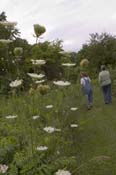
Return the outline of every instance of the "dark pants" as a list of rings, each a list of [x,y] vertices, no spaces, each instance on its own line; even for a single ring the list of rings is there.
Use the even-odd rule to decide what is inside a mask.
[[[107,103],[111,103],[112,102],[111,91],[111,84],[107,84],[109,85],[103,86],[102,87],[104,97],[104,101],[107,105]]]

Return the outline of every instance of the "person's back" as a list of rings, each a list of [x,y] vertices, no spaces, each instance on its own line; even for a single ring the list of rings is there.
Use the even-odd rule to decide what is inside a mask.
[[[106,70],[106,66],[104,65],[102,65],[101,68],[101,72],[99,74],[99,82],[103,92],[104,98],[105,105],[106,104],[108,104],[112,102],[111,89],[111,81],[110,74],[108,70]]]
[[[110,74],[108,70],[102,70],[99,74],[99,81],[101,86],[105,86],[109,84],[111,84]]]

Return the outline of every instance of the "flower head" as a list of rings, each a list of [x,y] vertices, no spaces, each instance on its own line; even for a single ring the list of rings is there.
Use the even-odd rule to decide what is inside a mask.
[[[44,78],[43,80],[35,81],[36,84],[40,84],[44,82],[45,82]]]
[[[5,118],[9,119],[13,119],[19,117],[16,115],[10,115],[5,117]]]
[[[79,109],[76,107],[71,107],[70,109],[71,111],[75,111]]]
[[[43,65],[47,62],[44,60],[35,60],[33,59],[31,60],[33,65]]]
[[[75,128],[79,127],[78,126],[77,124],[71,124],[70,127]]]
[[[1,24],[5,26],[13,26],[17,25],[17,22],[13,22],[5,21],[0,21],[0,25]]]
[[[68,171],[64,170],[59,170],[54,174],[57,175],[70,175],[72,174]]]
[[[8,85],[11,87],[17,87],[21,85],[23,81],[22,78],[21,80],[17,80],[13,81]]]
[[[53,108],[53,105],[47,105],[46,108],[49,109]]]
[[[62,66],[71,67],[75,66],[77,64],[75,63],[62,63]]]
[[[68,81],[55,81],[53,82],[55,85],[62,86],[69,86],[71,83]]]
[[[42,151],[44,151],[48,149],[48,147],[46,146],[39,146],[38,145],[37,150]]]
[[[5,44],[13,42],[12,40],[6,39],[0,39],[0,43],[1,42]]]
[[[8,166],[4,164],[0,164],[0,173],[6,173],[7,169],[8,171]]]
[[[41,117],[38,115],[36,116],[31,117],[35,120]]]
[[[51,133],[55,132],[55,128],[54,128],[50,126],[48,127],[43,128],[43,130],[47,132],[47,133]]]
[[[30,73],[26,73],[32,78],[35,78],[40,79],[46,76],[43,74]]]

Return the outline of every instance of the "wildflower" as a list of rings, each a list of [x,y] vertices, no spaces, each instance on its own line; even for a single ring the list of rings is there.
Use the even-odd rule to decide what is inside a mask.
[[[71,107],[70,109],[71,111],[75,111],[79,109],[76,107]]]
[[[8,166],[4,164],[0,164],[0,173],[6,173],[7,169],[8,171]]]
[[[82,59],[80,63],[80,66],[83,67],[88,67],[89,63],[88,59]]]
[[[44,151],[48,149],[48,147],[46,146],[39,146],[38,145],[37,150],[42,151]]]
[[[46,108],[49,109],[53,108],[53,105],[47,105]]]
[[[29,73],[27,73],[30,77],[35,78],[41,79],[42,78],[46,76],[43,74],[30,73]]]
[[[71,124],[70,127],[75,128],[79,127],[78,126],[77,124]]]
[[[32,64],[37,65],[43,65],[47,62],[44,60],[36,60],[32,59],[31,62],[32,60]]]
[[[62,63],[62,66],[72,67],[76,65],[76,63]]]
[[[40,84],[44,82],[45,82],[44,78],[43,80],[37,81],[35,81],[36,84]]]
[[[54,128],[50,126],[48,127],[43,128],[43,130],[49,133],[51,133],[55,132],[55,128]]]
[[[18,56],[22,55],[23,51],[23,48],[21,47],[16,47],[15,46],[14,51],[15,56]]]
[[[41,95],[43,95],[47,94],[50,89],[51,88],[47,85],[40,85],[42,84],[38,85],[37,89]]]
[[[70,175],[72,174],[68,171],[64,170],[59,170],[54,174],[57,175]]]
[[[19,117],[16,115],[10,115],[5,117],[5,118],[9,119],[13,119]]]
[[[31,117],[35,120],[39,118],[41,116],[38,115],[36,116]]]
[[[5,44],[13,42],[12,40],[6,39],[0,39],[0,43],[1,42]]]
[[[13,81],[8,85],[11,87],[17,87],[21,85],[23,81],[22,78],[21,80],[17,80]]]
[[[68,81],[55,81],[53,82],[55,85],[62,86],[69,86],[71,83]]]
[[[0,21],[0,25],[1,24],[5,26],[13,26],[17,25],[17,22],[13,22],[5,21]]]

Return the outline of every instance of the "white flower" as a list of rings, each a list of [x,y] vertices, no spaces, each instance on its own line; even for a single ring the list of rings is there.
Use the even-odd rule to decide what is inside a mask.
[[[17,25],[17,22],[12,22],[4,21],[0,21],[0,25],[1,24],[5,26],[13,26]]]
[[[54,128],[50,126],[48,127],[43,128],[43,130],[49,133],[51,133],[55,132],[55,128]]]
[[[35,78],[41,79],[42,78],[46,76],[43,74],[30,73],[29,73],[27,73],[30,77]]]
[[[46,146],[39,146],[38,145],[37,150],[42,151],[44,151],[48,149],[48,147]]]
[[[71,111],[75,111],[79,109],[76,107],[71,107],[70,109]]]
[[[16,115],[10,115],[5,117],[5,118],[9,119],[13,119],[19,117]]]
[[[46,108],[49,109],[53,108],[53,105],[47,105]]]
[[[8,166],[4,164],[0,164],[0,173],[6,173],[6,172],[8,168]]]
[[[17,87],[21,85],[23,81],[24,80],[14,80],[16,81],[12,81],[9,85],[11,87]]]
[[[76,63],[62,63],[62,66],[72,67],[76,65]]]
[[[32,59],[31,62],[32,60],[32,64],[37,65],[43,65],[47,62],[44,60],[36,60]]]
[[[71,124],[70,127],[75,128],[79,127],[78,126],[77,124]]]
[[[33,116],[32,118],[35,120],[39,118],[41,116]]]
[[[36,84],[40,84],[44,82],[45,82],[45,80],[41,80],[39,81],[35,81]]]
[[[13,42],[12,40],[6,39],[0,39],[0,43],[1,42],[5,44]]]
[[[64,170],[59,170],[54,174],[57,175],[70,175],[72,174],[68,171]]]
[[[71,83],[67,81],[55,81],[53,82],[55,85],[62,86],[69,86]]]

